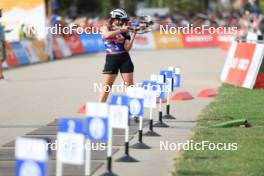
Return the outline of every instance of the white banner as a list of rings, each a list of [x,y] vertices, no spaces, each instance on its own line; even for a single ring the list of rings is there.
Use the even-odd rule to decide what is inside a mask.
[[[30,63],[36,63],[41,61],[39,59],[38,56],[33,48],[32,43],[33,42],[26,40],[24,40],[20,42],[24,49],[26,53],[26,54],[28,57],[30,61]]]
[[[140,34],[136,36],[133,46],[133,49],[154,49],[156,48],[154,38],[152,33],[150,32],[145,34]]]
[[[71,56],[72,55],[71,51],[66,43],[66,41],[61,37],[56,37],[56,40],[58,45],[62,52],[65,58],[66,57]]]

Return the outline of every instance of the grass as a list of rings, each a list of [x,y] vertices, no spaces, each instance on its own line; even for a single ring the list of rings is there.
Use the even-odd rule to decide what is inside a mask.
[[[195,136],[191,139],[195,142],[208,141],[215,143],[237,143],[238,148],[237,150],[221,151],[213,150],[215,151],[205,150],[192,150],[184,151],[180,159],[176,161],[176,167],[173,176],[203,176],[207,175],[218,176],[257,176],[264,175],[264,90],[251,90],[228,85],[224,85],[219,89],[220,95],[208,107],[204,109],[199,118],[199,121],[195,130]],[[248,128],[241,128],[237,127],[229,128],[202,128],[206,127],[229,120],[239,119],[244,118],[248,120],[252,127]]]

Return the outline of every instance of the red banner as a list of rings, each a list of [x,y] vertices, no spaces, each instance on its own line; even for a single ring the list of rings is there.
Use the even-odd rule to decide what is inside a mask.
[[[16,57],[11,46],[9,42],[7,42],[6,45],[6,61],[9,67],[13,67],[19,65],[18,59]]]
[[[256,46],[255,44],[243,43],[238,43],[237,46],[231,65],[226,81],[228,83],[242,85],[245,79],[248,72],[249,66],[251,64],[255,50]]]
[[[236,34],[220,34],[216,35],[218,43],[218,46],[225,51],[229,51],[228,50],[230,47],[232,43],[235,39],[238,36],[244,32],[241,30],[237,30]]]
[[[203,33],[205,34],[183,34],[183,39],[184,47],[191,47],[189,48],[198,47],[216,47],[218,44],[216,36],[208,33]]]
[[[64,38],[68,46],[73,54],[80,54],[84,53],[84,50],[82,45],[79,39],[78,35],[74,34],[75,35],[65,36]]]
[[[52,40],[52,47],[53,53],[56,59],[57,57],[59,59],[64,57],[64,55],[56,39],[56,37],[53,37]]]
[[[257,76],[259,72],[260,67],[262,63],[264,52],[264,45],[262,44],[245,43],[241,43],[233,42],[228,53],[228,55],[221,75],[221,79],[223,82],[243,87],[250,88],[252,89],[254,87]]]

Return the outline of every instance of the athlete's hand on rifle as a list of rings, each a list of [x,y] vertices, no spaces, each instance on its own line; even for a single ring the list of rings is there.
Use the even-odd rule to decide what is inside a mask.
[[[127,33],[129,30],[129,26],[125,25],[124,25],[119,29],[120,31],[120,33]]]
[[[134,40],[136,36],[137,33],[134,31],[131,33],[131,40]]]
[[[128,23],[130,31],[133,31],[137,33],[138,34],[143,34],[151,31],[151,28],[153,24],[153,21],[152,21],[150,16],[141,16],[133,18],[128,22]]]

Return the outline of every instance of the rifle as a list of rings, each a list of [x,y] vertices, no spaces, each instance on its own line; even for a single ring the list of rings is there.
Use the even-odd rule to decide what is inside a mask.
[[[129,26],[128,27],[128,28],[130,32],[136,32],[138,34],[142,34],[150,32],[152,29],[152,25],[154,24],[150,16],[140,16],[138,17],[134,17],[130,18],[127,22],[124,23]],[[111,29],[117,30],[121,28],[120,26],[111,26]]]

